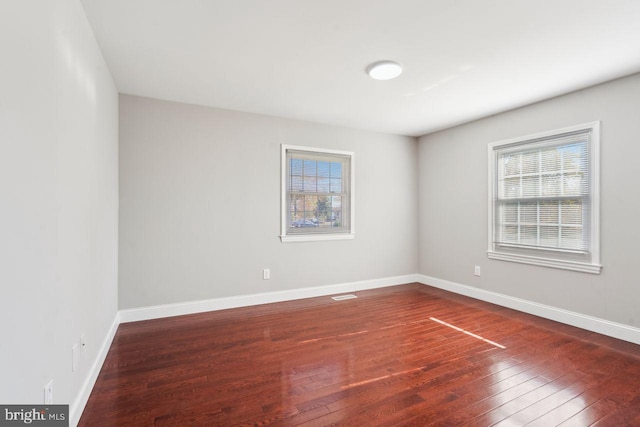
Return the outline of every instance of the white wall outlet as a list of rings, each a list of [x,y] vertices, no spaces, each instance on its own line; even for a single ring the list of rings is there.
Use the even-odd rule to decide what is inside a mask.
[[[481,267],[479,266],[475,266],[474,273],[475,276],[480,276],[481,274]]]
[[[265,280],[269,280],[271,276],[270,269],[266,268],[268,269],[263,269],[263,279]]]
[[[53,379],[50,379],[44,388],[44,404],[53,404]]]
[[[72,372],[74,372],[78,369],[79,351],[78,345],[77,343],[73,345],[72,350]]]
[[[80,352],[82,356],[84,356],[86,352],[87,348],[86,347],[86,341],[85,334],[82,334],[80,337]]]

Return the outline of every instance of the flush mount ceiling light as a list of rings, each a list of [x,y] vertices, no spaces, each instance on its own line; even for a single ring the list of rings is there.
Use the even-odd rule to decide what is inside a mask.
[[[370,77],[377,80],[389,80],[398,77],[402,72],[402,68],[400,64],[396,62],[387,60],[376,62],[368,66],[366,70]]]

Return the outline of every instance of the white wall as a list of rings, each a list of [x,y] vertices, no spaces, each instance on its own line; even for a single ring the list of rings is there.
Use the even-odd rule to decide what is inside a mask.
[[[382,278],[415,273],[417,268],[417,144],[414,138],[388,135],[257,115],[120,95],[120,217],[119,300],[121,309],[294,289]],[[296,243],[280,243],[280,143],[355,151],[356,160],[356,236],[355,240]],[[272,280],[261,280],[264,267],[271,268]]]
[[[3,2],[0,18],[0,50],[2,54],[0,112],[0,322],[2,341],[0,353],[0,403],[43,404],[43,386],[51,377],[54,381],[54,403],[73,404],[79,397],[117,313],[117,225],[118,218],[117,131],[117,93],[79,2],[74,0],[15,0]],[[85,333],[87,345],[76,372],[71,371],[71,348]]]
[[[640,288],[636,268],[640,262],[638,247],[640,240],[640,194],[637,175],[640,155],[640,115],[640,74],[628,77],[420,138],[419,145],[419,273],[429,276],[636,327],[640,326]],[[491,142],[584,123],[601,119],[601,262],[604,266],[600,276],[487,259],[487,144]],[[482,277],[473,276],[474,265],[482,266]]]

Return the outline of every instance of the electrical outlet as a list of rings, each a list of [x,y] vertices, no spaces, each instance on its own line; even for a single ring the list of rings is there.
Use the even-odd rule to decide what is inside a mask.
[[[72,350],[72,372],[76,371],[78,367],[79,351],[78,345],[77,343],[73,345]]]
[[[44,390],[44,404],[53,404],[53,379],[50,379],[48,383],[45,385]]]
[[[265,280],[269,280],[271,276],[270,271],[270,269],[263,269],[263,279]]]
[[[481,267],[479,266],[475,266],[474,273],[475,276],[480,276],[481,274]]]

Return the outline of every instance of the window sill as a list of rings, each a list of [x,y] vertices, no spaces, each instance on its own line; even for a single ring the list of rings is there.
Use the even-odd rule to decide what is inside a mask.
[[[537,257],[525,255],[491,251],[487,252],[489,259],[493,259],[527,264],[568,270],[594,274],[600,274],[602,266],[598,264],[594,264],[579,262]]]
[[[355,238],[355,234],[351,233],[346,234],[325,234],[303,235],[281,235],[280,238],[283,243],[296,242],[325,241],[334,240],[350,240]]]

